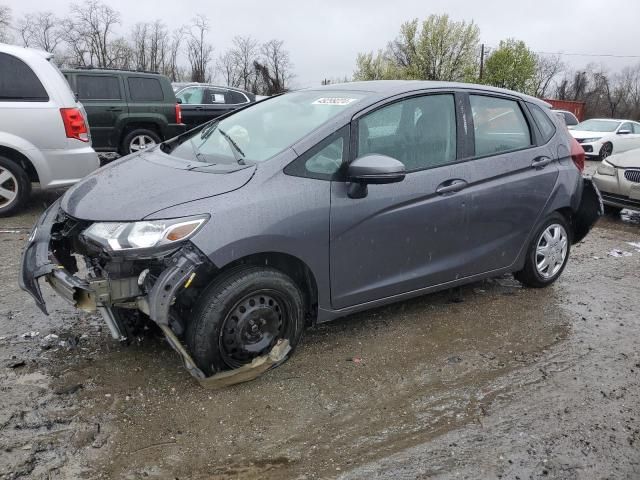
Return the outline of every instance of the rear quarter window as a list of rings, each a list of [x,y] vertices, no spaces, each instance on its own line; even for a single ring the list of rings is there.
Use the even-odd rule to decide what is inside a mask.
[[[541,133],[544,143],[548,142],[552,138],[555,133],[556,129],[554,124],[547,114],[541,108],[536,105],[528,103],[528,107]]]
[[[0,101],[6,102],[10,101],[47,102],[49,97],[44,87],[36,75],[30,67],[20,59],[8,54],[0,53]]]
[[[129,91],[131,100],[144,102],[148,101],[152,102],[157,101],[159,102],[164,101],[164,94],[159,80],[155,78],[135,77],[128,77],[128,83]]]

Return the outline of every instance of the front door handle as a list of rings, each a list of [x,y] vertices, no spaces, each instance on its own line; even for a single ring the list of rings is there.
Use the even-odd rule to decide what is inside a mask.
[[[107,111],[118,112],[124,110],[120,107],[109,107],[108,106]]]
[[[450,193],[454,193],[462,190],[468,186],[468,184],[466,181],[459,179],[455,179],[453,180],[449,180],[442,183],[436,188],[436,194],[442,195]]]
[[[545,167],[550,164],[553,160],[548,157],[543,156],[535,158],[531,164],[531,167],[535,169],[541,169]]]

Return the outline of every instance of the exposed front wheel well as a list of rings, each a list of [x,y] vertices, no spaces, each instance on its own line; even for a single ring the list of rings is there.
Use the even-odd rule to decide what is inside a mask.
[[[310,323],[314,323],[317,317],[318,293],[316,280],[310,268],[301,260],[291,255],[277,252],[266,252],[247,256],[239,259],[227,265],[217,272],[213,280],[228,271],[248,267],[260,266],[274,268],[281,271],[291,278],[304,293],[307,319]]]
[[[35,183],[39,182],[39,177],[37,172],[35,168],[29,159],[21,153],[11,148],[3,146],[0,146],[0,155],[13,161],[20,165],[22,169],[26,172],[28,177],[30,181]]]

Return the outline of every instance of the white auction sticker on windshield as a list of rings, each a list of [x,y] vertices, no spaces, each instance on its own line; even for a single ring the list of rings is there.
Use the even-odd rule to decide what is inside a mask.
[[[348,105],[358,100],[354,98],[334,97],[326,97],[315,100],[312,104],[317,105],[332,105],[341,106]]]

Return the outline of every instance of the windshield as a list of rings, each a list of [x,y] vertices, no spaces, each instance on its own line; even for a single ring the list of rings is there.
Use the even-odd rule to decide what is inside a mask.
[[[229,163],[262,162],[281,152],[332,118],[351,105],[364,97],[365,93],[349,91],[301,91],[283,95],[254,105],[220,121],[209,124],[193,135],[188,137],[172,151],[171,155],[192,161],[214,164]]]
[[[575,126],[573,130],[578,131],[603,132],[613,132],[617,129],[621,122],[610,120],[587,120]]]

